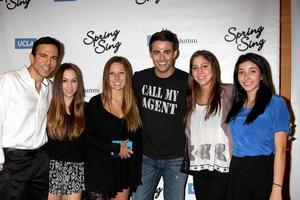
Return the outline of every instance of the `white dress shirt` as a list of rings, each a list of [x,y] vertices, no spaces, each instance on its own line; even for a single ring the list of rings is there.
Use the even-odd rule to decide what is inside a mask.
[[[48,109],[52,95],[52,83],[47,79],[43,80],[40,92],[38,93],[35,87],[35,82],[31,77],[27,68],[28,67],[23,67],[22,69],[5,73],[5,74],[0,75],[0,164],[3,164],[5,160],[3,148],[30,149],[35,149],[40,147],[47,142],[46,126]]]

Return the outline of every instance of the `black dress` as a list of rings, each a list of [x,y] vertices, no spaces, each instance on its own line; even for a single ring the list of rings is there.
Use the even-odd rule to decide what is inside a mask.
[[[135,132],[128,132],[125,120],[116,116],[104,109],[100,94],[91,98],[88,106],[86,118],[86,132],[85,136],[87,145],[85,167],[85,173],[86,187],[88,192],[96,192],[110,198],[115,196],[119,192],[129,187],[131,190],[135,190],[137,186],[141,183],[141,166],[142,158],[141,137],[141,133],[139,130]],[[121,145],[112,143],[113,140],[126,140],[127,138],[133,142],[133,150],[134,154],[128,159],[122,159],[112,155],[112,151],[116,156],[119,152]]]

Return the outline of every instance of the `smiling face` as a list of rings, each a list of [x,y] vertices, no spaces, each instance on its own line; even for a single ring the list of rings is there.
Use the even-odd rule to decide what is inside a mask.
[[[172,43],[167,41],[162,41],[158,40],[152,43],[152,47],[150,53],[150,57],[152,58],[154,66],[155,66],[155,73],[158,77],[162,78],[166,78],[172,75],[175,69],[174,64],[176,56],[177,58],[178,50],[174,51]]]
[[[191,69],[193,79],[202,87],[210,87],[212,81],[213,73],[211,63],[202,56],[196,56],[192,61],[192,71]]]
[[[250,61],[246,61],[242,63],[241,63],[238,68],[238,79],[239,83],[243,89],[247,92],[248,98],[250,97],[252,99],[255,97],[256,93],[259,88],[260,83],[261,79],[261,72],[258,66],[254,63]]]
[[[30,60],[31,64],[29,68],[29,72],[31,76],[34,80],[43,80],[44,78],[49,76],[55,69],[57,65],[58,57],[58,50],[56,46],[52,44],[41,44],[37,46],[37,47],[35,56],[31,54],[30,55]]]
[[[75,95],[77,91],[78,87],[78,78],[74,70],[70,69],[68,69],[64,71],[63,76],[62,82],[63,92],[65,102],[71,102]]]
[[[109,78],[108,83],[109,81],[109,86],[110,86],[112,90],[116,90],[121,91],[119,90],[124,90],[126,83],[126,71],[122,63],[115,62],[111,64],[109,71]]]

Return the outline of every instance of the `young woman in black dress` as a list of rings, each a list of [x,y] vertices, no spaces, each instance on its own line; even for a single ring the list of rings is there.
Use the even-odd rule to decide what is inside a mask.
[[[104,68],[102,93],[91,98],[88,106],[86,132],[87,151],[86,160],[86,182],[88,198],[93,200],[112,199],[125,200],[129,199],[130,190],[134,190],[141,182],[141,162],[142,158],[141,141],[141,133],[139,130],[141,123],[138,109],[131,85],[132,70],[131,65],[126,58],[114,56],[108,60]]]
[[[81,200],[82,192],[85,188],[84,181],[84,149],[85,147],[83,133],[85,125],[85,108],[83,80],[81,70],[76,65],[69,63],[65,63],[61,65],[54,78],[53,95],[48,114],[47,131],[49,138],[47,145],[47,151],[50,159],[49,180],[49,191],[48,200],[58,200],[62,199],[67,200]]]

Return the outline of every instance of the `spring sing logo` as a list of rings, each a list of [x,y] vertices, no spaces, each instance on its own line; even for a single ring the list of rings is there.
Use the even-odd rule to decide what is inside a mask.
[[[235,42],[239,51],[245,51],[251,48],[253,48],[257,47],[257,51],[261,51],[263,47],[266,42],[266,40],[262,38],[261,37],[264,30],[264,27],[262,26],[257,27],[259,28],[249,28],[245,30],[238,30],[237,27],[230,27],[228,30],[228,35],[227,33],[224,37],[225,41],[230,42]]]
[[[24,6],[24,9],[27,9],[31,0],[0,0],[0,2],[3,1],[6,3],[6,8],[10,10],[12,10],[18,7],[23,6]]]
[[[123,42],[121,42],[117,40],[120,32],[121,31],[117,29],[114,31],[110,31],[112,32],[106,31],[105,32],[100,34],[96,34],[95,31],[88,31],[85,38],[83,39],[83,43],[86,45],[91,45],[94,49],[95,53],[100,54],[101,54],[107,51],[112,51],[115,53],[117,53],[122,43]]]

